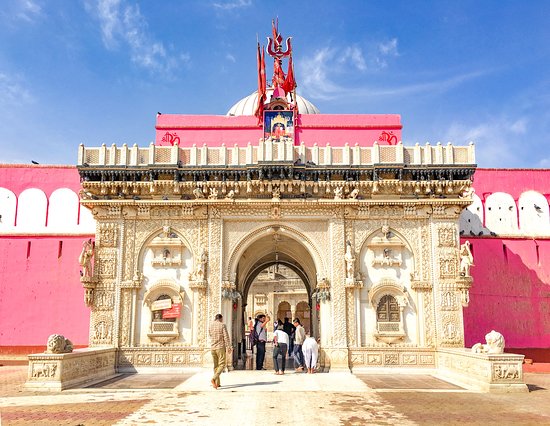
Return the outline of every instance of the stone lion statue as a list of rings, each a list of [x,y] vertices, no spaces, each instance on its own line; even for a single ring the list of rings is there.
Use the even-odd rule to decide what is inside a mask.
[[[476,353],[499,354],[504,352],[505,340],[501,333],[493,330],[485,336],[486,344],[477,343],[471,348],[472,352]]]
[[[49,336],[47,343],[47,348],[46,353],[58,354],[65,353],[69,353],[73,351],[73,345],[71,341],[67,339],[63,336],[58,334],[54,334]]]

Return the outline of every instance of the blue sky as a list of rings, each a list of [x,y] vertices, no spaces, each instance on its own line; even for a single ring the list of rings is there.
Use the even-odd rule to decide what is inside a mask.
[[[284,37],[292,36],[298,91],[325,113],[394,113],[402,115],[404,144],[450,142],[459,144],[475,141],[479,167],[550,167],[550,1],[358,1],[281,1],[237,0],[165,1],[93,0],[3,0],[0,17],[0,163],[75,164],[78,143],[90,146],[115,143],[146,145],[154,139],[155,113],[224,114],[236,101],[256,90],[256,36],[264,43],[271,30],[271,19],[279,16],[279,29]]]

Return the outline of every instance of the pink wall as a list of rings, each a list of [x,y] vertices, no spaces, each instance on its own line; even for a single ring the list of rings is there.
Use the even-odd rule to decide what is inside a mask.
[[[6,347],[28,346],[45,346],[48,336],[54,333],[63,334],[77,345],[87,345],[90,313],[84,302],[84,291],[79,280],[80,267],[78,262],[83,240],[94,235],[60,235],[50,234],[41,236],[30,234],[17,236],[6,234],[0,236],[0,352],[6,351]],[[43,191],[48,198],[56,189],[63,187],[78,192],[80,188],[80,178],[75,166],[13,165],[0,165],[0,187],[7,188],[17,196],[23,191],[30,188],[37,188]]]
[[[503,238],[486,236],[466,238],[472,243],[475,266],[471,269],[474,280],[470,293],[470,304],[464,311],[465,340],[467,347],[484,340],[484,335],[493,329],[503,333],[508,348],[550,348],[550,239],[521,237],[513,238]],[[478,196],[483,200],[492,193],[503,192],[510,194],[516,201],[523,192],[531,190],[544,194],[547,198],[550,191],[550,169],[478,169],[474,176],[474,187]]]
[[[223,143],[230,148],[235,145],[246,146],[249,142],[255,145],[262,136],[262,129],[258,126],[256,117],[250,116],[224,116],[164,114],[157,116],[156,133],[156,145],[172,145],[176,137],[180,146],[204,145],[219,146]],[[308,147],[316,144],[323,146],[329,143],[333,146],[353,145],[372,146],[374,141],[378,141],[382,132],[391,132],[395,137],[395,141],[401,141],[401,128],[400,115],[377,115],[373,114],[353,115],[304,114],[299,116],[296,137],[296,144],[305,143]],[[386,141],[379,144],[387,144]]]
[[[83,236],[67,237],[24,237],[0,236],[0,346],[37,346],[46,344],[48,336],[55,333],[64,335],[77,345],[87,345],[90,313],[84,302],[84,291],[79,280],[80,269],[78,258],[82,244]],[[62,242],[62,250],[59,254],[59,242]],[[27,258],[29,243],[30,252]]]
[[[550,194],[550,181],[549,177],[550,173],[550,169],[483,169],[481,168],[476,170],[474,177],[474,187],[478,196],[483,200],[492,193],[497,192],[505,192],[511,195],[517,201],[518,197],[524,192],[530,190],[535,190],[545,195],[549,200]]]
[[[478,342],[485,342],[484,337],[492,328],[502,333],[505,338],[507,347],[516,348],[539,348],[550,347],[550,263],[550,240],[483,238],[468,238],[472,245],[475,265],[472,269],[474,282],[470,292],[470,306],[464,309],[464,321],[466,346],[470,346]]]
[[[75,166],[32,165],[10,165],[2,164],[0,167],[0,186],[9,189],[17,196],[24,190],[30,188],[39,188],[49,197],[53,191],[59,188],[64,187],[71,189],[78,194],[80,187],[80,177]]]

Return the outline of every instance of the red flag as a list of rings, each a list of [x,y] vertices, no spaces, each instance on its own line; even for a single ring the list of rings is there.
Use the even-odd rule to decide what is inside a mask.
[[[265,54],[264,49],[260,47],[258,42],[258,51],[257,55],[258,67],[258,96],[257,94],[258,104],[254,115],[258,118],[258,124],[263,123],[263,116],[264,104],[266,97],[266,86],[265,63]]]
[[[289,93],[293,92],[296,86],[296,84],[294,76],[293,64],[292,59],[292,55],[290,55],[289,60],[288,68],[288,72],[285,80],[282,86],[282,89],[286,92],[284,93]]]

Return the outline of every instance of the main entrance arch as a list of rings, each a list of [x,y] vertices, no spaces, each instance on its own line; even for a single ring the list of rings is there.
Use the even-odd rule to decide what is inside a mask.
[[[242,342],[241,348],[245,348],[245,335],[248,317],[253,317],[259,312],[268,314],[273,321],[277,320],[279,302],[286,302],[288,306],[287,315],[297,314],[299,309],[301,319],[307,318],[307,332],[317,337],[320,333],[316,304],[312,299],[317,283],[319,269],[324,267],[318,265],[319,258],[312,243],[298,231],[287,226],[271,225],[251,232],[237,246],[236,255],[230,257],[229,267],[230,273],[234,278],[234,289],[241,297],[232,303],[231,310],[232,340]],[[261,293],[254,293],[254,303],[250,306],[251,288],[258,278],[267,274],[273,275],[269,285]],[[289,290],[289,287],[301,287],[305,290],[292,306],[282,294],[295,292]],[[279,269],[292,272],[286,276],[277,272]],[[287,279],[289,275],[296,278]],[[270,331],[274,330],[271,323]]]

